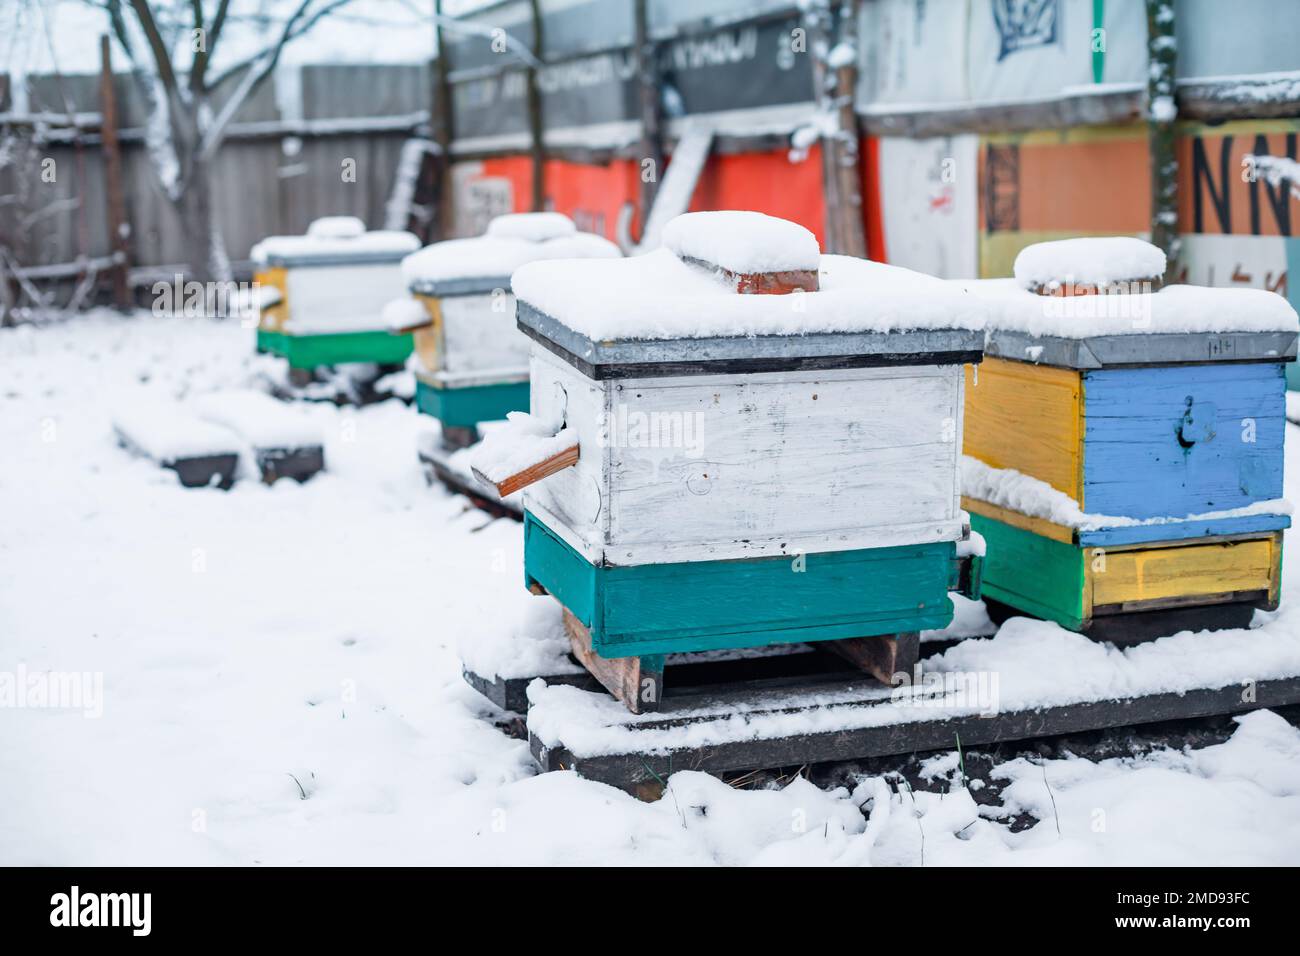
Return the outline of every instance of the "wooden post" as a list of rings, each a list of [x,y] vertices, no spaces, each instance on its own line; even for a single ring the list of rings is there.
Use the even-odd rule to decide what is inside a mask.
[[[645,229],[664,170],[664,161],[657,48],[649,35],[648,0],[635,0],[635,52],[638,81],[641,128],[640,213],[641,238],[644,238]]]
[[[538,70],[530,66],[528,73],[528,98],[527,103],[531,137],[532,171],[532,210],[545,211],[545,162],[544,123],[540,88],[538,84]],[[530,0],[533,29],[533,53],[536,60],[542,62],[544,51],[543,26],[539,0]]]
[[[1172,279],[1181,244],[1177,232],[1177,188],[1178,164],[1175,146],[1175,122],[1177,114],[1175,95],[1176,56],[1174,4],[1165,0],[1146,0],[1148,39],[1148,128],[1151,178],[1151,242],[1165,252],[1167,259],[1167,278]]]
[[[452,100],[449,79],[449,63],[444,45],[444,36],[440,22],[443,0],[435,0],[435,14],[434,23],[436,54],[434,73],[433,106],[431,120],[434,141],[439,151],[433,158],[436,215],[430,238],[433,242],[453,237],[453,193],[451,171],[451,145],[453,137]]]
[[[120,309],[130,309],[131,303],[127,279],[128,257],[128,235],[122,177],[121,151],[118,136],[118,119],[111,60],[110,37],[106,33],[100,37],[101,66],[100,87],[101,111],[101,131],[107,202],[107,221],[109,233],[109,247],[114,260],[110,270],[114,304]]]
[[[858,0],[820,0],[806,7],[805,18],[813,59],[813,71],[819,114],[832,120],[821,139],[826,227],[826,252],[861,257],[867,254],[862,204],[858,125],[854,102],[857,80],[856,55],[845,61],[831,55],[836,48],[856,50]]]

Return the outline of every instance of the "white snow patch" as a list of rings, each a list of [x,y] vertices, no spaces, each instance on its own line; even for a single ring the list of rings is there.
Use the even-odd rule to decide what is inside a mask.
[[[963,294],[944,281],[901,268],[846,256],[826,255],[820,260],[820,291],[772,295],[740,295],[705,270],[685,264],[666,248],[642,256],[616,261],[585,262],[565,261],[525,266],[514,275],[511,285],[519,298],[574,330],[596,340],[659,339],[767,335],[792,335],[821,332],[884,332],[918,329],[983,329],[988,306],[983,299]]]
[[[684,213],[671,221],[663,229],[663,245],[679,257],[688,257],[739,274],[808,270],[819,268],[820,248],[814,233],[796,223],[748,210]]]
[[[151,394],[117,407],[112,416],[113,428],[127,444],[161,464],[183,459],[238,452],[239,439],[226,429],[202,420],[178,408],[165,396]]]
[[[498,483],[546,460],[573,446],[577,441],[577,433],[568,427],[557,431],[555,426],[522,411],[507,412],[507,423],[485,435],[475,448],[471,458],[472,466],[494,484]]]
[[[552,212],[510,214],[496,217],[489,223],[485,235],[496,238],[519,239],[531,242],[539,242],[574,235],[577,231],[573,222],[568,216]]]
[[[320,426],[304,415],[301,410],[253,389],[230,389],[201,395],[191,401],[191,407],[199,418],[233,431],[257,449],[299,449],[323,445],[323,436]]]
[[[602,237],[588,233],[576,233],[540,241],[488,235],[435,243],[405,258],[402,263],[403,275],[408,284],[419,282],[436,282],[456,279],[507,278],[518,268],[528,263],[545,260],[601,258],[617,258],[622,254],[617,246]]]
[[[367,231],[364,222],[359,218],[351,216],[327,216],[315,220],[309,224],[306,233],[308,237],[320,239],[353,239],[361,236]]]
[[[250,256],[256,263],[265,264],[272,258],[326,258],[390,254],[395,257],[420,249],[419,239],[411,233],[378,230],[356,234],[330,235],[327,228],[326,234],[309,234],[301,236],[270,236],[253,246]],[[328,217],[316,223],[350,218],[346,217]]]
[[[1153,293],[1084,295],[1063,297],[1038,295],[1023,289],[1015,279],[948,280],[990,306],[987,323],[991,332],[1001,329],[1034,335],[1079,338],[1105,335],[1183,333],[1292,331],[1300,330],[1300,317],[1285,297],[1265,290],[1171,285]]]
[[[1103,285],[1107,283],[1157,278],[1165,273],[1166,257],[1162,250],[1146,241],[1131,237],[1086,237],[1037,243],[1028,246],[1017,255],[1013,269],[1016,280],[1026,289],[1041,285],[1048,286],[1063,282]]]

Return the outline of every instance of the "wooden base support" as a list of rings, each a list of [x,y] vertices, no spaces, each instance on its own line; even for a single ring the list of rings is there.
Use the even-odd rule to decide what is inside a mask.
[[[825,642],[825,647],[887,685],[894,686],[894,675],[903,674],[910,680],[918,660],[920,646],[919,631],[897,634],[845,639]]]
[[[589,630],[565,608],[564,622],[573,655],[601,684],[634,714],[658,711],[662,703],[664,655],[637,656],[622,658],[603,658],[592,650]]]

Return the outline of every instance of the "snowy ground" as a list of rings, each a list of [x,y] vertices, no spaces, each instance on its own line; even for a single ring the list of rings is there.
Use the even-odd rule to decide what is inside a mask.
[[[520,526],[486,517],[422,481],[414,456],[417,415],[396,401],[355,411],[319,404],[306,409],[326,432],[329,472],[304,485],[240,483],[232,492],[181,489],[172,474],[125,455],[110,437],[110,407],[145,386],[166,400],[249,381],[251,333],[231,324],[98,316],[39,329],[0,330],[0,503],[0,673],[102,672],[102,716],[69,709],[5,706],[0,715],[0,864],[725,863],[987,864],[1300,863],[1300,731],[1271,712],[1248,715],[1227,744],[1094,763],[1074,758],[1001,765],[1003,815],[1030,813],[1042,822],[1015,834],[965,793],[894,792],[880,777],[828,792],[800,779],[782,789],[738,790],[699,773],[677,773],[665,798],[651,805],[566,773],[535,776],[525,744],[502,735],[483,719],[490,708],[462,683],[455,648],[462,635],[510,625],[535,601],[522,589]],[[1287,560],[1281,627],[1300,603],[1300,560]],[[1289,425],[1288,476],[1300,482],[1300,431]],[[936,776],[956,774],[955,753],[929,762]]]

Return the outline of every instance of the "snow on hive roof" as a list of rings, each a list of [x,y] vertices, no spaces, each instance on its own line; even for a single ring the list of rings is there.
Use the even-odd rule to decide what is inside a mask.
[[[403,296],[389,301],[383,308],[381,314],[381,322],[391,331],[400,331],[429,324],[431,320],[428,312],[423,304],[417,299],[407,296]]]
[[[1037,295],[1021,287],[1015,279],[955,280],[951,282],[992,306],[988,319],[991,338],[999,329],[1032,335],[1076,339],[1110,335],[1148,335],[1166,333],[1289,332],[1300,330],[1300,318],[1285,297],[1264,290],[1172,285],[1153,293],[1092,295],[1063,297]]]
[[[306,232],[307,236],[317,238],[355,238],[365,233],[366,229],[363,221],[357,217],[347,216],[330,216],[317,219],[310,223]]]
[[[1162,250],[1148,242],[1131,237],[1089,237],[1037,243],[1024,248],[1016,258],[1013,271],[1017,282],[1026,289],[1063,282],[1070,282],[1093,285],[1132,280],[1155,279],[1164,275],[1167,258]]]
[[[395,261],[420,247],[419,239],[409,232],[380,230],[366,232],[361,222],[350,217],[326,217],[313,222],[304,236],[272,236],[264,239],[252,248],[251,257],[256,263],[265,264],[272,261],[294,260],[299,261],[356,259],[366,261]]]
[[[198,417],[209,423],[231,429],[258,448],[298,449],[323,445],[322,429],[299,408],[275,399],[265,393],[249,389],[232,389],[203,394],[192,400],[192,406]]]
[[[511,214],[495,217],[489,224],[485,234],[490,237],[519,239],[536,242],[572,235],[576,233],[576,226],[570,218],[562,214],[553,212]]]
[[[622,255],[617,245],[597,235],[576,231],[537,241],[511,236],[492,235],[489,227],[489,235],[437,242],[405,258],[402,263],[403,279],[416,291],[423,291],[436,283],[468,279],[491,279],[505,282],[517,268],[533,261],[563,259],[616,258]],[[523,228],[512,223],[502,227],[510,231],[520,232]]]
[[[941,280],[901,268],[850,257],[832,255],[820,256],[820,291],[770,295],[742,295],[707,270],[684,263],[666,248],[639,257],[601,262],[561,261],[525,265],[515,273],[512,283],[517,298],[591,340],[650,340],[942,329],[977,330],[983,328],[987,304]]]
[[[817,270],[821,250],[814,234],[796,223],[755,212],[743,211],[718,211],[683,214],[670,221],[663,230],[663,244],[680,258],[696,259],[738,274]]]

